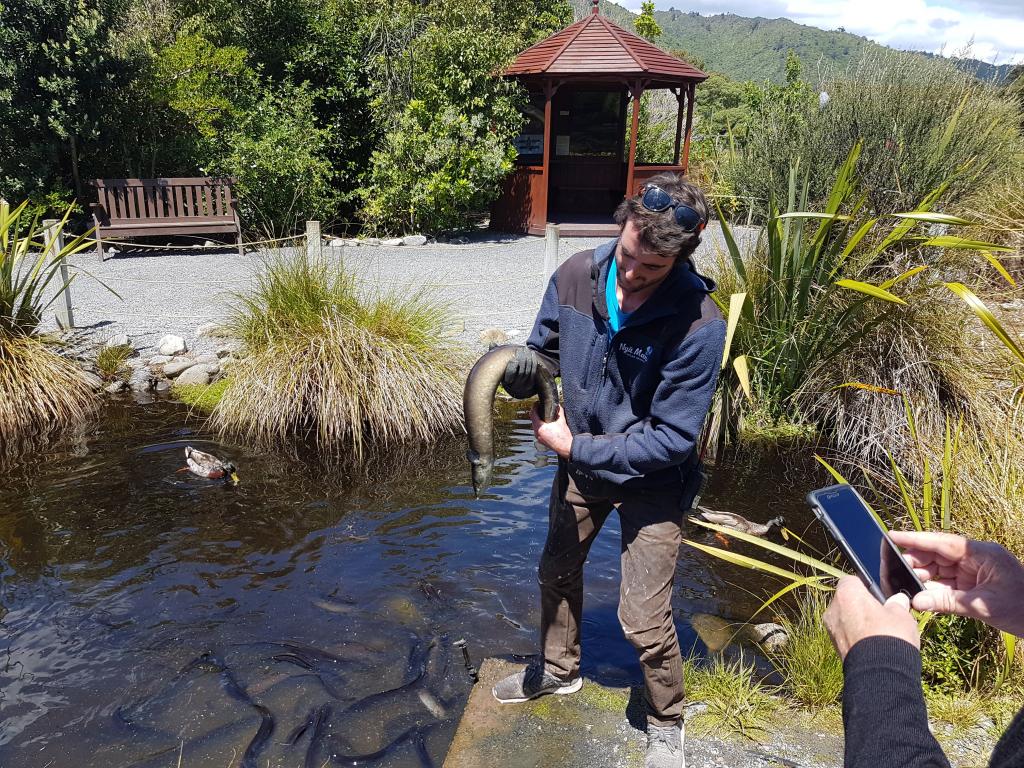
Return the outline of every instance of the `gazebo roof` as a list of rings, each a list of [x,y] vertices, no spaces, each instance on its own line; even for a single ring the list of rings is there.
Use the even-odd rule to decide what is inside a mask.
[[[525,50],[502,72],[504,76],[527,77],[552,77],[570,79],[642,79],[648,81],[647,87],[670,87],[707,80],[708,74],[671,55],[644,39],[620,27],[599,14],[596,2],[591,14]]]

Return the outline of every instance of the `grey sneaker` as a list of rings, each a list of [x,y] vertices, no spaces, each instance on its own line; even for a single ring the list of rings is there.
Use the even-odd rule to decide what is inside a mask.
[[[683,748],[685,737],[685,728],[681,721],[675,725],[669,726],[659,726],[648,723],[647,732],[647,744],[644,767],[649,768],[685,768],[685,762]]]
[[[545,671],[541,665],[532,665],[522,671],[504,678],[493,687],[492,692],[497,701],[504,704],[521,703],[548,694],[564,695],[577,692],[582,688],[583,682],[582,676],[569,681],[561,681]]]

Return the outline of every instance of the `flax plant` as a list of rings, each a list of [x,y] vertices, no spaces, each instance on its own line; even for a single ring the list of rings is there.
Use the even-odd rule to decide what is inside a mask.
[[[425,443],[460,428],[462,383],[466,360],[447,332],[452,320],[447,309],[422,294],[361,296],[351,275],[341,265],[308,258],[300,251],[293,255],[277,254],[266,261],[251,294],[238,296],[229,330],[246,344],[248,356],[231,369],[230,382],[210,416],[219,429],[259,444],[309,443],[325,454],[362,457],[366,449],[412,442]]]
[[[25,214],[27,202],[12,209],[6,201],[0,200],[0,454],[16,454],[39,438],[58,433],[63,429],[82,422],[95,409],[96,397],[84,373],[37,333],[44,312],[68,287],[60,279],[60,266],[63,261],[91,244],[86,235],[74,237],[61,249],[54,249],[56,234],[46,236],[39,226],[38,218],[30,219]],[[71,212],[70,207],[56,229],[56,233],[63,231]]]
[[[856,143],[838,172],[823,210],[808,211],[808,182],[796,166],[791,170],[786,211],[781,211],[774,199],[769,201],[769,219],[755,247],[743,253],[719,211],[727,253],[720,254],[715,299],[729,320],[729,337],[716,410],[718,445],[737,437],[745,420],[816,427],[828,441],[868,459],[878,459],[894,435],[888,427],[899,408],[880,399],[860,399],[839,385],[856,377],[864,386],[893,390],[909,387],[924,400],[942,393],[959,408],[970,409],[975,387],[956,355],[967,347],[963,322],[964,308],[948,294],[939,294],[931,276],[950,254],[1006,250],[1006,247],[951,235],[930,235],[925,225],[964,226],[971,222],[932,210],[949,186],[946,182],[924,197],[913,211],[877,218],[866,213],[866,195],[859,190],[856,169],[862,147]]]

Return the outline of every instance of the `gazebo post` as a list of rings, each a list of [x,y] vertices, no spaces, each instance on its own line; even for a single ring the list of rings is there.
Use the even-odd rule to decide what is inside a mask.
[[[677,118],[674,147],[673,160],[673,165],[679,165],[680,159],[681,140],[683,117],[684,87],[681,86],[678,90],[673,90],[677,100]]]
[[[550,170],[552,106],[553,98],[559,85],[547,79],[544,83],[545,104],[544,113],[544,124],[542,164],[542,180],[540,200],[538,205],[541,224],[547,224],[548,215],[549,179]]]
[[[685,134],[685,138],[682,161],[683,173],[688,175],[688,167],[692,129],[693,109],[695,94],[695,83],[691,83],[686,87],[687,95],[686,123]]]
[[[629,153],[628,158],[626,188],[625,197],[630,197],[633,193],[635,166],[639,121],[640,103],[643,92],[643,85],[639,80],[628,87],[633,98]]]

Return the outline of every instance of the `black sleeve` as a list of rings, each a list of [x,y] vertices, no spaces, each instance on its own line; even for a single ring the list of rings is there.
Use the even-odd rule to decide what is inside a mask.
[[[844,661],[843,719],[845,731],[845,768],[949,768],[949,764],[938,743],[929,731],[926,707],[921,682],[921,660],[919,651],[906,641],[891,637],[871,637],[860,641],[851,648]]]
[[[1024,708],[1017,715],[998,742],[993,752],[989,768],[1018,768],[1024,764]]]

